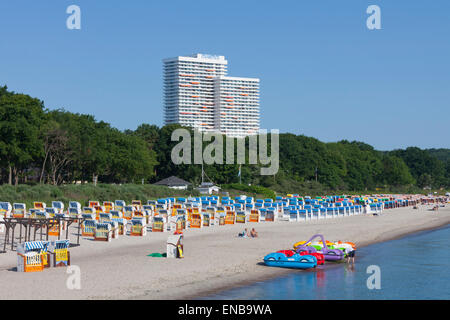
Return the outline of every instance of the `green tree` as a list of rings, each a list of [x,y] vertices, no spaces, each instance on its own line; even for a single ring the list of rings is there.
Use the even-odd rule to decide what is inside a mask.
[[[411,184],[415,182],[413,177],[409,171],[409,169],[401,158],[394,156],[386,156],[383,160],[383,174],[385,182],[389,185],[394,186],[403,186]]]
[[[0,98],[0,151],[1,163],[8,169],[8,183],[11,184],[14,177],[16,186],[19,182],[19,177],[23,174],[23,170],[29,168],[38,157],[42,156],[43,150],[42,140],[39,137],[40,128],[44,118],[44,109],[43,102],[24,94],[11,94],[5,93],[7,87],[2,87]]]

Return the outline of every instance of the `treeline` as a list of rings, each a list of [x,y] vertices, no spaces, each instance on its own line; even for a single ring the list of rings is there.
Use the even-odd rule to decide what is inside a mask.
[[[62,110],[48,110],[40,100],[29,96],[8,91],[6,86],[0,88],[0,184],[71,184],[75,182],[128,183],[152,183],[173,175],[197,185],[201,180],[201,166],[197,164],[175,165],[171,160],[171,151],[178,142],[171,141],[172,132],[180,125],[171,125],[160,128],[154,125],[142,124],[135,130],[121,131],[89,115],[76,114]],[[246,185],[261,186],[275,191],[299,193],[304,190],[328,191],[362,191],[401,187],[438,189],[450,186],[450,149],[437,149],[423,150],[415,147],[387,152],[377,151],[371,146],[361,142],[342,141],[333,143],[325,143],[310,137],[286,133],[280,134],[279,171],[274,176],[260,176],[260,165],[243,165],[239,178],[239,164],[204,165],[206,176],[215,183],[234,186],[241,181]]]
[[[147,145],[145,141],[135,135],[126,134],[102,121],[97,121],[90,115],[75,114],[62,110],[49,111],[44,108],[43,102],[24,94],[9,92],[6,87],[0,87],[0,165],[2,169],[1,182],[11,184],[26,183],[30,180],[55,185],[77,181],[91,181],[95,179],[107,183],[139,182],[143,179],[149,179],[154,176],[154,171],[156,155]]]
[[[62,201],[66,208],[70,201],[78,201],[83,206],[88,206],[88,202],[93,200],[102,202],[106,201],[123,200],[127,203],[131,203],[132,200],[141,200],[142,203],[147,203],[147,200],[169,197],[178,197],[199,196],[199,193],[194,190],[181,190],[171,189],[161,186],[152,185],[126,184],[119,185],[109,184],[99,184],[95,186],[93,184],[77,185],[62,185],[56,186],[47,184],[30,186],[22,184],[17,186],[11,186],[6,184],[0,186],[0,197],[1,201],[13,203],[25,203],[28,208],[33,208],[33,201],[41,201],[50,206],[52,201]]]

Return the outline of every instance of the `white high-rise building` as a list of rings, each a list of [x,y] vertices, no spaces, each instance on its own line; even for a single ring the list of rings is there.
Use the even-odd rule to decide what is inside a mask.
[[[228,63],[224,56],[216,56],[201,54],[195,54],[191,56],[181,56],[163,60],[164,66],[164,124],[176,123],[200,129],[202,131],[218,131],[229,136],[240,137],[258,133],[259,127],[259,79],[230,77],[226,76]]]
[[[215,128],[227,136],[238,137],[244,137],[250,135],[257,134],[259,130],[259,79],[222,76],[215,77]]]

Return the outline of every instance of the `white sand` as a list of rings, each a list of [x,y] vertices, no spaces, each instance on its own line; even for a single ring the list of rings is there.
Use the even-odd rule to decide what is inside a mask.
[[[38,273],[20,273],[15,271],[17,257],[15,252],[0,253],[0,299],[187,299],[228,287],[240,285],[263,278],[277,276],[291,271],[285,269],[266,267],[260,263],[266,254],[282,249],[290,249],[295,242],[307,239],[314,234],[319,233],[324,234],[327,240],[353,241],[359,247],[372,243],[391,239],[417,231],[437,227],[450,223],[450,206],[435,212],[429,211],[430,206],[421,206],[419,210],[408,208],[385,210],[382,216],[361,215],[349,217],[297,223],[291,222],[267,222],[208,227],[199,229],[185,231],[184,246],[185,259],[152,258],[146,255],[155,252],[165,252],[168,233],[149,233],[144,237],[123,236],[111,242],[97,242],[90,239],[81,239],[81,247],[71,248],[71,263],[81,268],[81,290],[69,290],[66,285],[68,277],[67,268],[50,268]],[[254,226],[259,233],[260,238],[246,239],[238,238],[237,233]]]

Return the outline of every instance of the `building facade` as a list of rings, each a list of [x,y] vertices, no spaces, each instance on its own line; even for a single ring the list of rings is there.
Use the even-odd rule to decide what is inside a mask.
[[[257,133],[259,129],[259,79],[231,77],[227,77],[227,67],[228,63],[224,56],[215,56],[200,54],[189,56],[181,56],[163,60],[164,76],[164,124],[177,123],[181,125],[196,128],[204,132],[219,132],[234,137],[243,137]]]

